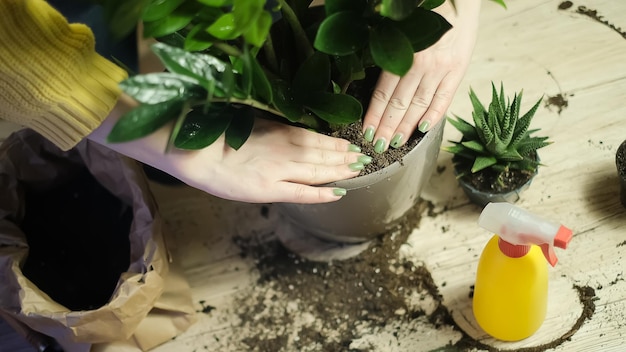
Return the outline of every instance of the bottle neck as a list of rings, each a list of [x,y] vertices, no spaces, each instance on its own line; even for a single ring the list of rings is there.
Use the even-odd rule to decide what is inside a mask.
[[[508,242],[500,238],[498,240],[498,245],[501,252],[507,256],[513,258],[519,258],[524,256],[530,251],[531,247],[530,245],[515,245]]]

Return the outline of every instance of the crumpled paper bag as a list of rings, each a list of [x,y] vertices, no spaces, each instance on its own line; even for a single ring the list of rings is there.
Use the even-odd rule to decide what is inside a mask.
[[[0,312],[33,330],[53,337],[67,352],[100,351],[146,351],[169,340],[187,329],[196,319],[188,284],[172,263],[164,239],[163,224],[142,169],[138,163],[102,146],[86,140],[70,151],[63,152],[31,130],[21,130],[11,135],[0,147],[0,284]],[[97,309],[84,311],[71,311],[53,300],[23,275],[20,268],[29,253],[25,234],[10,220],[24,217],[20,183],[34,184],[41,189],[53,186],[56,180],[65,177],[76,166],[85,165],[97,181],[122,201],[133,207],[133,218],[129,235],[131,252],[130,267],[121,276],[109,303]]]

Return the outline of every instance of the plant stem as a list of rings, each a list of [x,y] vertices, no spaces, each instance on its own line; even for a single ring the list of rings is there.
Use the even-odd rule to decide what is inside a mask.
[[[314,51],[312,46],[308,39],[306,34],[297,16],[291,7],[287,3],[285,0],[278,0],[281,7],[282,13],[284,17],[291,27],[294,33],[296,45],[298,46],[300,50],[305,56],[306,59],[313,55]]]
[[[209,101],[217,103],[232,103],[245,105],[250,106],[254,108],[268,112],[278,116],[285,117],[285,115],[280,111],[268,105],[253,99],[240,99],[232,97],[228,99],[224,98],[213,98]]]
[[[273,72],[279,72],[279,67],[278,62],[274,48],[273,42],[272,38],[270,33],[270,35],[268,35],[266,40],[263,46],[264,53],[270,67]]]
[[[239,57],[243,54],[242,53],[239,49],[235,47],[222,42],[214,42],[213,46],[219,49],[229,56]]]

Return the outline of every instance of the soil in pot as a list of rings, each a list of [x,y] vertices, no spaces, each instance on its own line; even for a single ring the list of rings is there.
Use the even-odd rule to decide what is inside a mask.
[[[497,182],[499,174],[490,169],[485,169],[475,173],[470,173],[462,177],[462,179],[479,191],[487,193],[500,194],[510,192],[518,189],[532,179],[535,173],[523,170],[514,169],[510,169],[504,172],[502,176],[503,183]],[[460,161],[455,156],[453,160],[456,170],[470,170],[472,166]]]
[[[129,231],[133,216],[132,208],[114,196],[97,181],[86,168],[61,185],[42,191],[25,186],[25,216],[20,226],[27,238],[29,253],[22,269],[23,274],[39,288],[57,302],[71,310],[76,311],[96,309],[108,303],[116,287],[121,274],[127,270],[130,263],[130,250]]]

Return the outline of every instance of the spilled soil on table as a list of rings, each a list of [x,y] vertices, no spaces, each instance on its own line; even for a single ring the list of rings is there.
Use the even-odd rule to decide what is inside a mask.
[[[395,229],[373,241],[367,250],[355,257],[343,261],[325,262],[312,262],[291,253],[277,241],[262,242],[247,238],[237,238],[236,242],[242,250],[243,256],[253,259],[260,276],[252,290],[236,298],[234,314],[240,319],[234,328],[241,333],[230,345],[247,351],[278,352],[284,351],[365,352],[381,351],[381,346],[367,340],[366,336],[387,334],[390,345],[389,351],[425,351],[419,346],[433,337],[419,328],[427,325],[429,331],[454,330],[461,339],[435,351],[498,351],[468,336],[456,326],[428,269],[420,263],[401,259],[398,252],[412,231],[418,227],[422,216],[434,216],[431,204],[421,200]],[[520,350],[524,352],[544,351],[566,342],[595,312],[595,290],[588,287],[576,287],[584,312],[571,330],[560,338],[546,345]],[[408,347],[401,344],[408,335],[415,342]]]

